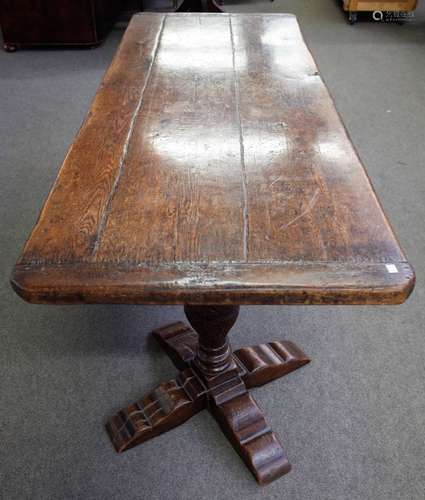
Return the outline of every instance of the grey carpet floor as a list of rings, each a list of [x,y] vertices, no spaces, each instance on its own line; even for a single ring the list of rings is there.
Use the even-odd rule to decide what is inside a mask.
[[[201,413],[182,426],[122,455],[116,455],[102,426],[107,416],[175,373],[173,366],[148,337],[150,329],[184,317],[179,307],[86,306],[62,307],[28,305],[13,294],[7,278],[100,80],[123,34],[116,28],[101,48],[90,50],[0,52],[1,313],[0,352],[0,498],[4,499],[204,499],[423,500],[425,496],[425,310],[424,303],[425,207],[424,135],[425,125],[425,9],[421,4],[412,23],[404,26],[363,22],[350,28],[336,0],[277,0],[272,3],[228,3],[227,10],[289,12],[297,14],[306,38],[384,206],[417,274],[417,289],[406,304],[396,307],[245,307],[231,337],[235,346],[288,337],[301,345],[314,360],[308,367],[253,392],[284,444],[293,465],[293,472],[265,488],[259,488],[207,412]]]

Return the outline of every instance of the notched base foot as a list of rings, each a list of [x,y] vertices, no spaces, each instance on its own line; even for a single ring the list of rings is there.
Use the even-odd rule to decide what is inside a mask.
[[[120,411],[107,421],[106,428],[117,452],[122,452],[173,428],[181,424],[206,407],[206,390],[199,382],[198,378],[190,368],[179,374],[177,378],[161,384],[150,393],[137,402]]]
[[[119,412],[107,422],[106,427],[117,452],[121,452],[178,426],[203,409],[208,408],[233,446],[260,484],[266,484],[289,472],[291,466],[277,437],[266,422],[263,412],[249,393],[248,388],[260,386],[294,371],[309,362],[309,358],[292,342],[278,341],[251,347],[245,347],[234,352],[226,369],[218,373],[210,374],[203,372],[197,361],[199,336],[192,328],[180,322],[154,331],[153,335],[181,373],[175,379],[161,384],[153,391],[136,403]]]
[[[239,373],[248,388],[260,386],[279,378],[307,364],[311,360],[291,341],[274,341],[269,343],[242,348],[233,352],[233,359],[238,367]],[[170,358],[178,369],[184,369],[195,357],[198,344],[198,334],[190,327],[182,322],[178,322],[154,331],[151,333]]]

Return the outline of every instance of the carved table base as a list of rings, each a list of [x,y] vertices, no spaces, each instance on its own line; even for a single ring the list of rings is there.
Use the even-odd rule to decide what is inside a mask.
[[[266,484],[289,472],[290,465],[280,442],[267,423],[261,410],[248,392],[249,388],[259,386],[285,375],[309,362],[304,353],[290,341],[278,341],[251,347],[246,347],[232,352],[226,336],[236,320],[240,308],[232,306],[185,306],[185,313],[194,329],[180,322],[155,331],[153,335],[180,371],[176,378],[160,385],[139,401],[116,414],[105,425],[117,451],[121,452],[178,426],[203,409],[208,408],[232,444],[260,484]]]

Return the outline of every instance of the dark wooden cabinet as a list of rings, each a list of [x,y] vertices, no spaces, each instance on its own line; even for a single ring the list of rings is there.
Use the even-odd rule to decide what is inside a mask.
[[[0,22],[4,40],[5,49],[12,51],[22,46],[53,45],[83,45],[93,46],[100,43],[104,38],[115,20],[120,10],[121,2],[113,0],[0,0]]]

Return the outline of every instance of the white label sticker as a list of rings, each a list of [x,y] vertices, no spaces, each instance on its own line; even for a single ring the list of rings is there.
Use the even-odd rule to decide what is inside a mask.
[[[387,271],[392,274],[397,273],[398,273],[398,271],[397,267],[393,264],[386,264]]]

